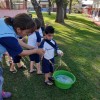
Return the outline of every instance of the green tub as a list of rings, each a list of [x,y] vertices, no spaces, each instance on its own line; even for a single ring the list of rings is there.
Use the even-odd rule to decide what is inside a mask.
[[[67,71],[63,70],[57,70],[59,71],[55,71],[53,74],[53,76],[55,83],[55,85],[59,88],[64,89],[68,89],[75,83],[76,79],[76,77],[71,73]],[[69,77],[73,80],[71,83],[64,83],[60,82],[55,78],[59,75],[65,75]]]

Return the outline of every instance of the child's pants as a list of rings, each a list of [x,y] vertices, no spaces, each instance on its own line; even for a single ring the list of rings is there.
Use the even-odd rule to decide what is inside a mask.
[[[22,56],[15,56],[13,59],[14,63],[20,63],[21,57]]]
[[[3,75],[2,77],[3,71],[1,65],[0,67],[0,100],[3,100],[2,95],[2,87],[4,80]]]

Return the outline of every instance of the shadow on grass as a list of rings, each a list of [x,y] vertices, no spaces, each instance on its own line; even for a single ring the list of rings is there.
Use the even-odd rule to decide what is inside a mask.
[[[100,93],[99,90],[100,89],[99,84],[100,79],[99,78],[100,72],[95,69],[92,65],[91,63],[93,62],[96,63],[95,60],[99,53],[100,55],[100,35],[99,33],[100,29],[94,25],[93,27],[92,25],[93,23],[89,21],[82,19],[76,18],[72,18],[72,15],[71,17],[72,19],[70,20],[76,21],[79,20],[78,22],[82,23],[86,24],[85,23],[93,29],[99,30],[98,31],[98,33],[94,31],[92,32],[89,30],[81,30],[80,27],[75,26],[75,27],[68,24],[64,24],[64,26],[72,31],[72,33],[68,31],[64,31],[68,33],[69,34],[63,34],[57,35],[56,39],[57,39],[58,43],[60,41],[62,41],[62,44],[60,46],[62,47],[66,57],[63,58],[64,62],[65,60],[68,66],[69,66],[71,70],[75,75],[77,78],[77,83],[76,87],[81,89],[79,95],[80,95],[80,99],[78,97],[78,100],[83,99],[86,100],[90,100],[94,98],[95,99],[99,100],[100,98],[99,93]],[[77,62],[75,59],[74,61],[75,57],[76,59],[81,58],[85,59],[85,61],[82,65],[82,59],[79,59],[81,60]],[[76,37],[80,38],[82,38],[78,40]],[[86,93],[86,97],[85,97],[81,95],[85,95]],[[95,65],[97,66],[98,69],[99,67],[99,65]],[[80,91],[77,91],[76,94],[77,96],[77,93]],[[66,47],[64,50],[65,45]],[[71,40],[71,42],[68,41]],[[93,92],[94,90],[95,92]],[[98,92],[96,92],[97,90]]]
[[[100,27],[97,27],[92,21],[88,20],[88,17],[87,19],[81,18],[74,16],[69,16],[69,19],[67,20],[76,21],[77,22],[87,24],[85,25],[92,27],[90,28],[94,28],[100,31]]]
[[[85,39],[92,39],[95,43],[95,39],[97,41],[99,41],[100,37],[100,36],[99,32],[94,32],[93,30],[93,32],[89,30],[81,30],[80,27],[73,26],[68,24],[65,24],[63,25],[67,27],[65,28],[71,29],[69,30],[73,31],[74,34],[70,34],[72,33],[68,31],[63,31],[69,33],[68,35],[64,34],[66,35],[62,34],[60,34],[66,37],[68,37],[75,40],[74,37],[79,37],[83,39],[85,42]],[[59,33],[57,30],[55,31],[58,33]],[[94,27],[94,29],[95,29],[95,28]],[[99,28],[99,30],[100,30],[100,29]]]

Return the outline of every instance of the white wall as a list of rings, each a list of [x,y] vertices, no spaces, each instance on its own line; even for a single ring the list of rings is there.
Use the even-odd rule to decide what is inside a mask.
[[[100,0],[94,0],[93,3],[93,8],[100,8]]]
[[[82,4],[88,5],[92,5],[93,4],[93,0],[82,0]]]

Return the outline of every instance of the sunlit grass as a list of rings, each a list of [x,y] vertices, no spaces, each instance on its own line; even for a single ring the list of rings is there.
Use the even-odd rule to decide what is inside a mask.
[[[54,86],[50,87],[44,85],[44,80],[43,76],[39,76],[35,73],[32,75],[31,76],[28,72],[28,70],[22,71],[17,71],[19,72],[15,74],[11,74],[9,71],[9,68],[7,67],[4,68],[4,74],[5,80],[4,89],[11,91],[13,93],[13,97],[10,99],[7,100],[100,100],[100,27],[97,26],[86,17],[84,15],[78,14],[74,14],[68,15],[68,20],[65,20],[65,25],[60,25],[62,24],[55,23],[55,16],[54,12],[50,17],[47,13],[44,13],[44,17],[45,23],[47,23],[55,27],[55,39],[59,45],[59,47],[64,53],[64,57],[61,59],[58,58],[60,57],[56,57],[56,65],[55,67],[59,69],[64,69],[70,71],[75,75],[77,80],[76,82],[71,89],[67,90],[61,90]],[[23,60],[29,69],[29,60],[26,56]],[[61,62],[61,67],[59,67],[60,63],[59,65],[60,60],[62,61]],[[31,16],[36,17],[35,13]]]

